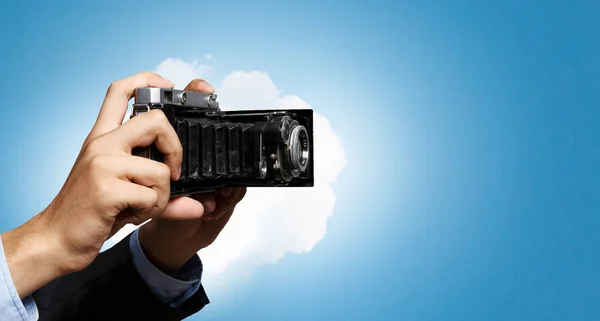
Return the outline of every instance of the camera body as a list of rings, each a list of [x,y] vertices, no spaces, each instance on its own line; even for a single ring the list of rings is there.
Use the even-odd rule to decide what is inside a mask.
[[[214,94],[163,88],[137,88],[131,118],[156,108],[162,110],[179,137],[183,148],[182,172],[178,181],[171,181],[171,196],[179,196],[213,191],[222,187],[314,187],[313,134],[313,113],[312,109],[222,111]],[[162,162],[164,155],[154,145],[134,148],[133,154],[139,156]]]

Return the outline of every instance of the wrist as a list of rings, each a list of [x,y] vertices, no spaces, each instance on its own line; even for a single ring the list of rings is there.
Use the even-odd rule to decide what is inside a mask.
[[[44,217],[41,214],[34,217],[22,225],[1,235],[1,239],[10,273],[14,285],[20,298],[24,298],[51,281],[70,272],[64,270],[61,266],[62,258],[60,254],[61,250],[58,240],[50,225],[46,222]]]

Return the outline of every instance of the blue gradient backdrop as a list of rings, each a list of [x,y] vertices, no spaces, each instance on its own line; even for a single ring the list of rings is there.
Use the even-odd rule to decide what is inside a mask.
[[[350,161],[336,184],[338,201],[325,238],[310,254],[286,256],[280,263],[262,268],[248,284],[200,312],[192,320],[600,320],[600,219],[599,215],[600,111],[600,5],[593,1],[505,1],[501,3],[468,1],[294,2],[259,1],[247,4],[226,1],[161,3],[104,1],[94,4],[55,2],[33,3],[4,2],[0,5],[2,110],[0,120],[2,159],[0,231],[13,228],[44,208],[59,190],[95,117],[109,82],[143,70],[152,70],[167,56],[191,60],[209,53],[219,61],[215,83],[232,70],[265,70],[284,92],[299,95],[327,118],[342,138]]]

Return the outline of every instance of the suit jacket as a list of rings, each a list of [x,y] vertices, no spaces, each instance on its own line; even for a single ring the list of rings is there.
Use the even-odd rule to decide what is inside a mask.
[[[174,308],[158,299],[146,285],[139,275],[133,262],[129,246],[130,235],[111,248],[99,254],[95,261],[83,270],[60,278],[48,284],[32,294],[40,314],[40,321],[101,320],[105,321],[120,320],[142,320],[154,321],[181,320],[201,310],[209,301],[202,287],[178,309]]]

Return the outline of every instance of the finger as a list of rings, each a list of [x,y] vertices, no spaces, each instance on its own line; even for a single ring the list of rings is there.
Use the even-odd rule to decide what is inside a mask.
[[[157,207],[162,209],[166,208],[168,202],[170,197],[170,184],[171,170],[166,164],[142,157],[132,156],[127,156],[123,157],[114,157],[114,167],[117,171],[116,173],[119,178],[156,190],[158,196]]]
[[[164,212],[161,213],[157,216],[162,219],[175,220],[191,220],[200,219],[204,214],[204,207],[201,202],[198,201],[189,197],[175,197],[170,200]]]
[[[101,160],[103,168],[109,169],[112,174],[124,180],[152,188],[156,187],[165,192],[170,192],[170,178],[171,176],[170,169],[166,164],[143,157],[133,156],[125,154],[125,155],[104,155]]]
[[[116,128],[122,124],[128,105],[129,100],[133,97],[136,88],[152,87],[163,88],[173,88],[174,83],[162,77],[156,73],[150,72],[142,72],[121,80],[117,80],[110,85],[101,108],[95,124],[89,136],[90,139],[100,136]]]
[[[148,146],[153,143],[164,156],[164,163],[170,168],[172,180],[177,180],[180,175],[183,152],[181,142],[174,129],[167,119],[165,114],[160,110],[153,110],[135,117],[108,134],[111,140],[115,140],[118,145],[129,154],[134,147]]]
[[[246,188],[232,188],[230,195],[225,197],[221,195],[217,195],[216,200],[217,208],[213,212],[205,214],[203,217],[203,220],[214,220],[219,219],[225,214],[229,211],[233,209],[241,200],[244,196],[246,192]]]
[[[113,187],[120,199],[120,203],[124,205],[124,211],[116,216],[118,224],[126,224],[130,223],[135,224],[139,224],[161,213],[165,209],[158,206],[158,193],[153,189],[136,184],[120,180],[118,180],[114,183]],[[126,211],[128,209],[131,211]]]
[[[138,226],[144,223],[145,222],[149,221],[149,219],[143,219],[139,217],[137,213],[135,213],[133,209],[129,208],[120,213],[115,220],[115,222],[113,225],[113,229],[115,225],[125,226],[127,224],[132,224],[136,226]],[[152,218],[156,217],[156,215],[153,215]],[[112,235],[108,237],[112,237]],[[111,232],[112,234],[112,229]]]
[[[195,91],[212,94],[215,90],[214,87],[204,80],[200,79],[193,79],[184,89],[184,90]]]
[[[229,208],[238,204],[245,195],[246,191],[246,188],[230,188],[229,194],[224,196],[221,192],[217,197],[217,203],[221,206]]]
[[[203,205],[204,209],[204,215],[206,215],[213,212],[217,208],[217,204],[214,195],[211,193],[204,193],[200,194],[197,194],[192,196],[192,198],[199,202]]]

